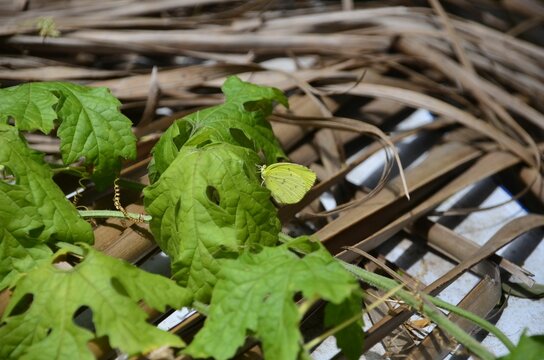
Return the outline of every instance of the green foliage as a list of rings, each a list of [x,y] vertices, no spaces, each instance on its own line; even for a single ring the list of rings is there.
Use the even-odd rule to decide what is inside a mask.
[[[54,37],[59,37],[61,33],[60,32],[57,27],[57,25],[52,17],[41,17],[37,19],[36,24],[36,29],[39,30],[39,35],[44,38],[49,37],[56,38]]]
[[[287,106],[287,100],[279,90],[247,83],[230,76],[222,89],[227,98],[224,104],[197,112],[175,122],[156,145],[150,171],[151,185],[144,190],[146,211],[152,216],[151,229],[159,245],[171,258],[173,276],[179,285],[163,277],[146,273],[126,263],[106,256],[84,244],[80,248],[65,243],[93,242],[91,226],[83,221],[52,179],[52,172],[40,153],[30,150],[18,131],[41,131],[48,134],[58,125],[63,160],[66,165],[84,158],[85,164],[94,166],[93,178],[98,187],[106,187],[118,173],[121,159],[135,157],[135,140],[130,128],[131,122],[118,111],[119,103],[106,89],[93,89],[66,83],[34,83],[0,90],[0,171],[8,175],[0,179],[0,290],[8,286],[15,290],[0,325],[0,359],[93,359],[86,343],[95,338],[108,339],[111,345],[131,355],[143,353],[162,346],[184,347],[183,341],[176,336],[159,330],[146,322],[146,315],[137,304],[140,300],[162,312],[167,304],[175,308],[209,302],[205,325],[185,351],[192,356],[225,359],[232,357],[248,336],[260,341],[267,359],[309,359],[306,349],[314,344],[303,345],[299,325],[305,311],[318,299],[326,299],[325,324],[348,359],[358,359],[362,346],[361,292],[357,281],[346,269],[371,285],[389,289],[397,284],[356,267],[336,260],[318,243],[305,238],[291,239],[279,232],[281,227],[267,189],[263,185],[256,164],[275,162],[285,156],[265,119],[271,112],[274,101]],[[476,353],[492,360],[493,355],[467,334],[450,326],[424,304],[406,292],[400,291],[396,294],[413,308],[418,308]],[[517,346],[504,360],[539,359],[544,351],[544,336],[523,336]],[[86,306],[92,311],[94,330],[77,326],[73,319]],[[75,268],[62,268],[60,259],[72,259],[73,254],[85,255]],[[49,245],[64,241],[64,249],[53,255]],[[488,331],[486,323],[464,314]],[[286,244],[274,247],[281,236]],[[285,163],[283,169],[297,167]],[[457,314],[453,307],[442,306]]]
[[[13,182],[0,181],[0,228],[5,229],[15,237],[29,237],[42,241],[62,241],[72,243],[76,241],[92,242],[93,238],[91,226],[80,218],[74,206],[68,202],[60,189],[53,181],[51,170],[43,161],[42,156],[38,153],[29,149],[14,127],[0,123],[0,164],[10,171],[15,178]]]
[[[343,325],[345,321],[348,325],[336,333],[336,343],[346,357],[351,360],[356,360],[360,358],[363,347],[363,334],[362,330],[363,324],[361,311],[362,299],[360,292],[355,292],[340,304],[330,303],[326,305],[325,312],[325,317],[324,321],[326,326],[330,327]]]
[[[29,271],[43,262],[49,261],[52,254],[52,252],[47,245],[38,243],[38,241],[22,236],[15,238],[5,229],[0,228],[0,291],[14,284],[19,275]]]
[[[120,102],[112,96],[107,88],[91,88],[69,83],[55,82],[45,82],[43,83],[31,83],[5,89],[0,89],[0,121],[6,123],[9,118],[13,118],[16,126],[20,130],[32,131],[37,130],[47,134],[53,129],[55,120],[59,121],[58,135],[61,140],[61,154],[65,164],[70,164],[85,157],[85,164],[94,165],[92,178],[99,188],[104,188],[113,181],[120,168],[120,158],[130,159],[136,156],[136,140],[131,130],[131,121],[119,112]]]
[[[111,345],[129,354],[145,353],[160,346],[171,346],[180,347],[184,345],[181,339],[174,335],[160,330],[146,322],[146,314],[136,303],[141,300],[151,307],[164,312],[166,304],[176,308],[190,303],[191,299],[189,292],[179,287],[172,281],[164,277],[148,273],[122,261],[108,257],[85,245],[84,250],[86,254],[83,261],[71,269],[62,269],[49,262],[41,265],[22,277],[18,282],[0,328],[0,359],[67,359],[76,356],[80,359],[94,359],[93,355],[87,347],[87,342],[93,338],[107,336]],[[95,333],[76,325],[73,320],[76,313],[83,305],[92,309]],[[28,309],[19,314],[15,310],[19,302],[24,300],[27,294],[32,294],[32,301]],[[56,257],[64,255],[62,250]]]
[[[256,86],[232,77],[224,84],[225,104],[195,113],[175,123],[156,146],[151,174],[155,182],[144,191],[146,209],[152,216],[151,228],[159,245],[171,256],[174,278],[184,289],[168,279],[146,273],[132,266],[104,255],[85,245],[80,249],[71,245],[53,255],[48,245],[58,242],[92,241],[92,232],[52,179],[52,172],[39,153],[29,149],[18,130],[50,132],[59,123],[57,133],[61,140],[61,152],[65,165],[83,159],[94,166],[93,178],[99,188],[107,185],[119,170],[121,159],[135,156],[135,143],[128,120],[118,112],[119,103],[104,89],[92,89],[66,83],[36,83],[0,90],[6,100],[0,106],[0,138],[5,146],[0,147],[0,170],[8,174],[0,182],[0,287],[13,287],[14,292],[0,326],[0,359],[36,359],[93,358],[86,344],[94,338],[107,338],[111,345],[129,354],[145,353],[160,346],[183,347],[183,341],[144,322],[146,314],[135,304],[140,300],[162,312],[167,304],[178,308],[194,301],[209,302],[213,294],[208,322],[191,347],[192,353],[217,355],[218,359],[230,357],[248,334],[254,334],[263,342],[266,353],[282,360],[305,356],[298,326],[303,314],[292,299],[299,292],[311,303],[320,297],[334,304],[349,303],[345,317],[360,312],[360,296],[358,284],[320,245],[303,239],[275,248],[281,227],[267,189],[263,185],[256,166],[264,161],[271,163],[285,157],[265,117],[271,113],[274,100],[287,106],[286,97],[277,89]],[[236,324],[231,336],[215,337],[222,313],[231,318],[240,317],[240,311],[248,311],[253,316]],[[92,311],[94,330],[78,327],[73,318],[86,306]],[[73,268],[64,269],[55,261],[67,257],[69,249],[85,255],[83,261]],[[310,250],[303,259],[292,251]],[[203,346],[202,339],[217,338]]]
[[[228,78],[222,88],[227,100],[224,104],[201,110],[176,121],[163,135],[153,150],[154,159],[149,171],[149,175],[152,182],[156,181],[159,177],[175,159],[182,146],[199,146],[203,143],[217,142],[228,143],[248,148],[257,152],[262,151],[268,164],[286,157],[272,131],[270,124],[266,121],[266,117],[272,113],[272,102],[276,101],[287,107],[288,105],[286,97],[278,89],[259,86],[241,81],[238,77],[233,76]]]
[[[144,191],[146,211],[152,215],[151,229],[159,245],[171,258],[174,277],[182,286],[186,286],[195,293],[195,299],[202,302],[209,301],[219,267],[218,259],[237,257],[239,253],[250,251],[275,244],[280,227],[275,208],[270,201],[270,192],[262,187],[257,168],[261,161],[258,152],[262,151],[266,158],[273,161],[285,156],[265,117],[271,113],[273,101],[277,101],[287,106],[287,100],[279,90],[246,83],[235,77],[229,77],[222,89],[227,98],[225,104],[197,112],[175,122],[164,134],[153,150],[153,161],[148,173],[154,183]]]
[[[54,121],[57,117],[56,113],[53,107],[57,104],[58,99],[52,92],[35,85],[31,83],[0,90],[0,122],[6,123],[10,117],[14,119],[16,127],[20,130],[27,131],[39,130],[47,135],[54,127]]]
[[[521,298],[534,299],[540,299],[544,298],[544,284],[536,283],[531,286],[521,283],[515,283],[508,281],[503,281],[501,285],[503,291],[509,295]]]
[[[528,336],[524,333],[521,337],[515,349],[509,354],[503,357],[499,358],[499,360],[542,360],[544,356],[544,335],[540,335]]]
[[[173,276],[180,284],[193,291],[197,300],[208,303],[215,280],[216,274],[220,268],[218,259],[236,257],[239,252],[255,250],[263,246],[275,245],[280,228],[275,209],[269,200],[270,194],[268,190],[260,186],[260,181],[255,164],[259,162],[258,156],[251,150],[234,145],[215,143],[200,148],[190,147],[183,147],[176,158],[157,182],[144,190],[146,211],[152,215],[151,228],[156,240],[161,247],[171,258]]]
[[[194,357],[212,357],[218,360],[227,359],[233,356],[237,348],[243,344],[246,336],[251,335],[261,341],[266,359],[296,359],[303,350],[302,345],[302,337],[298,327],[302,316],[294,300],[295,294],[301,293],[304,299],[311,301],[321,298],[336,304],[342,303],[360,291],[356,280],[318,243],[312,246],[317,249],[301,258],[290,250],[288,244],[272,248],[266,248],[257,254],[245,253],[236,260],[222,260],[217,283],[214,289],[208,317],[203,328],[197,335],[185,352]],[[361,301],[358,306],[350,307],[350,317],[361,314]]]
[[[299,291],[306,300],[324,299],[336,304],[341,303],[360,291],[356,280],[321,246],[316,250],[301,258],[291,251],[287,244],[273,248],[266,248],[258,254],[245,253],[236,260],[221,260],[221,271],[213,292],[211,304],[204,328],[200,331],[185,352],[194,357],[212,357],[219,360],[231,358],[239,346],[243,344],[247,335],[252,335],[261,341],[266,359],[296,359],[302,350],[302,337],[298,328],[302,316],[293,298]],[[358,307],[351,307],[351,316],[361,313],[360,301]]]

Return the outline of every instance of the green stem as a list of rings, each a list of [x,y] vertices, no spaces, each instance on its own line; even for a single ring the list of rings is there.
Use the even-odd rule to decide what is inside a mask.
[[[192,303],[192,305],[191,307],[197,311],[205,316],[208,316],[209,310],[209,305],[206,304],[196,300]]]
[[[82,166],[65,166],[61,167],[54,167],[51,169],[54,175],[62,172],[65,172],[73,174],[73,175],[85,177],[87,175],[86,168]]]
[[[325,332],[319,336],[313,339],[304,345],[305,350],[309,351],[329,337],[339,332],[353,323],[357,321],[361,318],[361,314],[357,314]]]
[[[470,350],[483,359],[495,359],[494,355],[454,323],[431,307],[427,305],[420,299],[405,290],[400,290],[395,294],[413,308],[420,310],[433,321],[443,329],[447,331]],[[483,329],[494,335],[511,351],[516,347],[502,331],[486,320],[469,311],[463,309],[432,296],[424,294],[424,299],[434,305],[471,321]],[[354,265],[341,261],[340,262],[344,267],[362,281],[382,290],[389,291],[400,285],[397,282],[391,279],[364,270]],[[286,234],[280,233],[280,241],[284,243],[288,242],[293,239]]]
[[[432,297],[428,295],[424,295],[426,299],[434,304],[434,305],[473,322],[481,328],[492,334],[498,338],[508,349],[511,353],[515,348],[515,346],[507,336],[495,326],[486,320],[482,318],[471,312],[451,304],[438,298]]]
[[[395,295],[407,304],[414,309],[418,309],[444,330],[450,334],[460,343],[480,358],[486,360],[492,360],[496,357],[477,341],[457,325],[444,316],[441,312],[435,310],[421,300],[412,295],[409,291],[399,290]],[[354,265],[340,261],[344,267],[358,278],[363,281],[382,290],[387,291],[397,286],[397,282],[388,278],[364,270]],[[490,323],[474,314],[472,314],[468,319],[474,322],[494,335],[503,339],[506,337],[502,332]],[[432,303],[437,306],[444,305],[445,302],[439,301],[435,298],[427,295],[426,298]],[[448,303],[448,309],[457,308],[456,314],[463,317],[468,313]],[[508,341],[505,345],[510,348],[512,344]]]
[[[302,317],[319,299],[318,297],[312,299],[308,299],[302,302],[301,305],[298,306],[298,311],[300,316]]]
[[[79,215],[84,218],[120,218],[127,219],[124,213],[120,211],[108,210],[79,210]],[[145,222],[150,222],[152,218],[151,215],[146,215],[135,213],[131,213],[127,213],[128,219],[135,220],[142,220]]]

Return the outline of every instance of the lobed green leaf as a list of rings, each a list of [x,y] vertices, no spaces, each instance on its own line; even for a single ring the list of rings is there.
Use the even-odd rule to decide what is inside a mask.
[[[32,131],[37,129],[46,134],[50,132],[54,127],[54,121],[58,118],[53,106],[58,103],[58,98],[50,91],[34,84],[30,83],[4,89],[0,89],[0,123],[7,123],[9,117],[13,119],[17,128],[20,130]]]
[[[0,228],[5,229],[16,238],[30,237],[42,241],[62,241],[72,243],[77,241],[90,243],[94,240],[91,226],[81,218],[72,204],[68,202],[60,189],[52,180],[52,173],[40,154],[30,149],[13,126],[0,124],[0,164],[10,171],[14,177],[12,182],[0,181]]]
[[[338,305],[360,291],[356,280],[318,243],[318,249],[301,258],[289,250],[289,244],[277,247],[263,249],[259,254],[245,253],[236,260],[222,260],[221,266],[205,325],[185,351],[191,356],[201,358],[212,357],[218,360],[231,358],[235,353],[237,348],[243,344],[246,336],[251,335],[257,338],[262,344],[265,358],[283,360],[296,359],[303,350],[299,324],[302,317],[294,301],[295,294],[301,293],[305,299],[315,300],[319,297]],[[351,307],[353,317],[361,312],[360,303],[358,308]]]
[[[25,273],[45,262],[50,260],[52,252],[48,246],[44,244],[40,244],[37,240],[23,237],[14,238],[5,228],[0,228],[0,291],[15,284],[20,275]]]
[[[30,131],[39,130],[47,134],[54,128],[54,120],[58,120],[60,124],[57,133],[61,140],[61,152],[64,163],[69,164],[84,158],[86,164],[95,166],[92,177],[99,188],[103,188],[113,181],[121,166],[121,158],[128,159],[136,158],[136,140],[131,130],[132,122],[119,111],[120,102],[111,94],[107,88],[92,88],[69,83],[57,82],[41,82],[24,84],[10,88],[0,90],[2,98],[0,105],[0,122],[6,122],[9,117],[13,118],[18,129]]]
[[[159,245],[171,258],[173,275],[177,282],[194,292],[196,301],[208,302],[220,267],[219,259],[236,257],[240,253],[275,244],[280,227],[275,208],[269,200],[270,194],[268,190],[260,186],[260,182],[255,164],[260,160],[255,153],[245,148],[228,144],[211,144],[200,148],[192,147],[183,147],[175,159],[158,181],[144,190],[146,211],[152,216],[151,229]]]
[[[163,312],[168,304],[176,309],[191,302],[189,291],[179,287],[171,280],[158,275],[147,273],[125,262],[104,255],[88,246],[84,246],[86,255],[83,261],[70,270],[62,269],[48,262],[36,268],[24,276],[18,281],[0,327],[0,359],[67,359],[76,356],[80,359],[95,359],[92,353],[87,347],[87,342],[94,338],[107,336],[111,346],[118,348],[131,355],[148,352],[162,346],[183,347],[183,341],[175,335],[160,330],[146,322],[147,315],[138,305],[138,301],[143,300],[147,305]],[[93,332],[75,324],[73,320],[78,310],[84,307],[89,307],[93,315],[92,319],[96,330]],[[33,299],[28,309],[19,314],[11,314],[30,293]]]
[[[228,78],[222,88],[227,100],[224,104],[202,110],[178,120],[165,132],[153,150],[154,159],[149,171],[151,182],[155,182],[175,159],[182,146],[199,146],[204,143],[216,142],[227,143],[248,148],[257,152],[262,151],[268,163],[273,163],[286,157],[273,133],[272,128],[265,118],[272,113],[272,105],[275,100],[287,107],[288,103],[284,94],[278,89],[259,86],[241,81],[238,77],[233,76]]]

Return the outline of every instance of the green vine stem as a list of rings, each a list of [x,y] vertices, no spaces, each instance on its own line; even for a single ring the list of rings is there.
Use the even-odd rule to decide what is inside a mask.
[[[411,307],[420,311],[428,317],[441,328],[450,334],[460,343],[480,358],[486,360],[492,360],[496,357],[482,345],[458,326],[447,318],[440,312],[433,309],[408,291],[404,290],[398,290],[395,295]],[[496,336],[507,346],[510,351],[514,348],[512,342],[497,328],[487,321],[476,315],[428,295],[423,295],[426,300],[437,306],[470,320],[482,328]],[[382,290],[387,291],[399,285],[396,281],[365,270],[351,264],[341,261],[342,265],[359,279],[373,286]]]
[[[304,345],[305,349],[308,351],[322,342],[327,338],[334,335],[361,318],[362,314],[358,314],[350,318],[341,323],[325,332],[319,336],[313,339]],[[369,312],[374,308],[378,306],[393,295],[403,287],[402,283],[396,287],[388,291],[382,298],[366,307],[365,312]]]
[[[508,349],[511,353],[515,348],[515,346],[512,342],[502,331],[492,324],[486,320],[482,318],[471,312],[451,304],[438,298],[435,298],[428,295],[425,295],[426,298],[436,306],[469,320],[476,324],[481,328],[492,334],[498,338]]]
[[[85,167],[83,166],[66,166],[56,167],[53,165],[49,165],[52,166],[51,172],[52,171],[54,175],[61,173],[67,173],[80,177],[87,177],[88,175]]]
[[[313,348],[318,345],[330,336],[332,336],[350,325],[360,319],[361,315],[357,313],[357,315],[350,318],[346,320],[334,327],[325,332],[319,336],[313,339],[304,345],[305,350],[309,352]]]
[[[120,218],[138,221],[148,222],[152,219],[151,215],[147,215],[127,212],[128,218],[124,213],[120,211],[110,210],[79,210],[79,215],[84,218]]]

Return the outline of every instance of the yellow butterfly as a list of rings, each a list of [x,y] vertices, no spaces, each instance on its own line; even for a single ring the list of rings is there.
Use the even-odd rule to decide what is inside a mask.
[[[259,167],[264,184],[278,204],[282,205],[287,204],[293,204],[299,202],[312,187],[316,179],[316,174],[311,170],[301,165],[290,163],[276,163],[268,166],[264,165]]]

